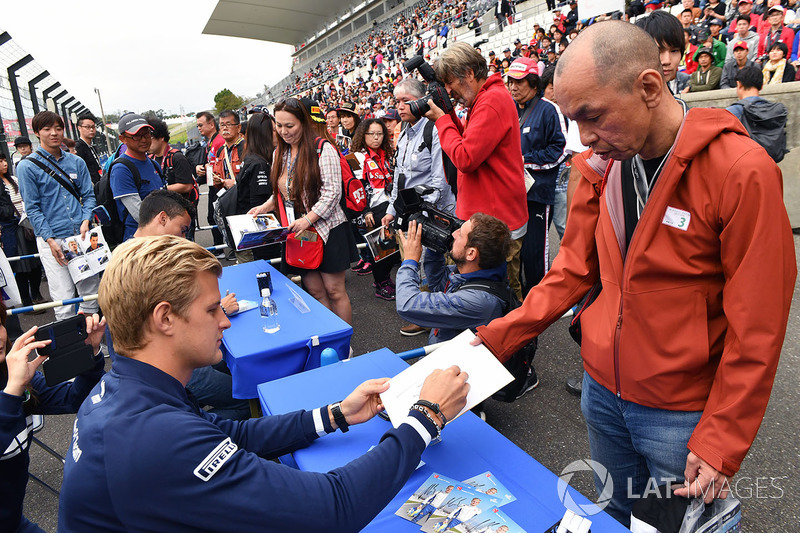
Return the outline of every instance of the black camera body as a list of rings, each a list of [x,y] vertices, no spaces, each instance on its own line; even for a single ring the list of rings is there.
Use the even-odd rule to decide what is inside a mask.
[[[422,55],[417,55],[406,61],[403,66],[409,73],[417,69],[428,85],[428,94],[414,101],[408,102],[409,111],[417,118],[421,117],[430,110],[428,102],[432,99],[435,104],[446,113],[450,113],[454,109],[443,83],[438,80],[433,69],[424,59]]]
[[[403,231],[407,233],[409,223],[415,221],[421,229],[422,235],[422,245],[439,253],[446,253],[452,248],[453,240],[453,232],[460,228],[464,222],[454,216],[437,209],[434,205],[421,198],[435,190],[421,185],[416,187],[399,190],[394,205],[397,215],[393,225]]]

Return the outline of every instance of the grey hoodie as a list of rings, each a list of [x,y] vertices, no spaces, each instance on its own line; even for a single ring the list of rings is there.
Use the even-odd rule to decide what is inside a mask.
[[[748,46],[748,50],[747,59],[754,62],[757,56],[760,36],[755,32],[749,30],[747,35],[745,38],[741,38],[738,33],[735,33],[729,41],[727,45],[727,51],[725,60],[726,64],[730,62],[735,62],[735,59],[733,55],[733,51],[735,43],[741,40],[745,41]]]

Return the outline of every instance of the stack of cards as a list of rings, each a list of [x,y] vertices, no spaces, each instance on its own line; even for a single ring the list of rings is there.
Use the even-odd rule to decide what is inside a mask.
[[[411,496],[395,514],[420,526],[422,532],[429,533],[455,532],[460,533],[525,533],[523,529],[497,508],[516,499],[489,471],[462,482],[434,473]]]

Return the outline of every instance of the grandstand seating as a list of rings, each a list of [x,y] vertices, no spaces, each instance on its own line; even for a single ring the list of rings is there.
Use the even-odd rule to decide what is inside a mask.
[[[409,18],[418,7],[429,4],[424,0],[402,9],[394,10],[376,26],[372,26],[356,36],[313,59],[314,65],[306,65],[296,69],[293,73],[271,87],[263,101],[250,103],[268,104],[284,96],[295,95],[315,90],[319,86],[329,81],[340,77],[338,70],[338,60],[344,56],[354,57],[356,62],[353,68],[343,76],[345,82],[354,83],[358,78],[367,79],[369,68],[365,59],[362,64],[353,52],[359,43],[363,42],[375,32],[388,31],[400,17]],[[481,36],[475,37],[474,30],[467,27],[468,14],[456,21],[448,20],[451,24],[450,42],[461,41],[473,44],[477,42],[486,41],[480,45],[483,55],[488,58],[488,52],[494,50],[499,56],[505,47],[513,48],[513,41],[518,38],[525,43],[529,42],[533,34],[534,25],[538,24],[547,29],[552,22],[552,17],[543,0],[528,0],[517,5],[514,23],[505,27],[504,31],[498,31],[494,14],[494,2],[483,2]],[[441,53],[440,42],[434,38],[432,47],[426,46],[426,53],[435,58]],[[414,36],[409,36],[402,44],[407,48],[411,48]],[[389,69],[393,72],[398,64],[399,60],[388,64]],[[297,85],[297,80],[303,80],[309,73],[313,73],[308,80]]]

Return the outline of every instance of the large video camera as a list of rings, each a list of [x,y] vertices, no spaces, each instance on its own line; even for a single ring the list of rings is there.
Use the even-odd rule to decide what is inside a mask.
[[[433,69],[424,59],[422,55],[417,55],[406,61],[403,66],[409,73],[416,69],[423,78],[428,84],[428,94],[414,101],[408,102],[407,104],[411,113],[418,118],[422,116],[430,110],[428,103],[432,98],[435,104],[446,113],[450,113],[454,109],[443,83],[438,80]]]
[[[453,240],[452,233],[462,226],[463,221],[438,209],[432,204],[426,201],[422,197],[435,191],[432,188],[419,185],[415,187],[399,190],[394,205],[397,216],[392,225],[407,233],[409,223],[414,220],[421,229],[422,235],[422,245],[439,253],[446,253],[452,248]]]

